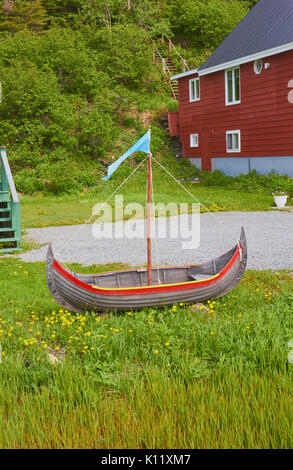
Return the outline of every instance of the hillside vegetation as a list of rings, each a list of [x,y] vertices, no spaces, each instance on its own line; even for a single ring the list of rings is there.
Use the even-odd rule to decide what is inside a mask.
[[[3,96],[0,111],[1,144],[7,147],[18,191],[25,193],[46,192],[59,193],[79,192],[97,185],[102,175],[106,174],[106,165],[126,150],[145,130],[151,122],[153,131],[152,148],[163,160],[168,161],[173,155],[169,149],[166,134],[158,124],[157,118],[169,110],[176,109],[177,103],[171,96],[170,90],[159,69],[152,61],[152,40],[159,41],[162,36],[172,37],[176,46],[191,67],[198,65],[234,27],[246,13],[253,2],[241,0],[130,0],[35,0],[5,0],[2,4],[0,15],[0,61]],[[130,164],[140,159],[139,154]],[[118,177],[124,176],[122,169]]]

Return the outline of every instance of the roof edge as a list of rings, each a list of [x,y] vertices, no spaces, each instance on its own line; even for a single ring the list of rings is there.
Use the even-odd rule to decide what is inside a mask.
[[[285,52],[293,49],[293,42],[291,42],[274,48],[265,50],[251,55],[236,59],[235,60],[204,69],[199,68],[198,71],[199,76],[205,75],[219,71],[236,66],[252,61],[270,56]]]
[[[170,77],[170,80],[173,80],[185,77],[186,76],[196,74],[198,71],[198,69],[194,69],[174,75]]]

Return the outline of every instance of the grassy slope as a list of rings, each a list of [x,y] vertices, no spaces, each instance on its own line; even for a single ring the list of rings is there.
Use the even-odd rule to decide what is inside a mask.
[[[36,447],[161,448],[287,448],[293,446],[292,415],[293,370],[288,361],[288,342],[293,336],[292,279],[287,273],[247,272],[243,281],[232,293],[210,305],[209,311],[196,313],[188,306],[159,310],[150,309],[130,314],[108,316],[100,319],[94,314],[78,315],[61,311],[51,298],[45,284],[45,267],[43,263],[24,263],[11,259],[0,259],[0,280],[3,292],[0,301],[0,335],[4,355],[0,370],[0,410],[3,426],[0,438],[0,447]],[[63,363],[52,365],[47,359],[48,348],[56,354],[65,353]],[[104,266],[94,266],[92,271],[105,270]]]

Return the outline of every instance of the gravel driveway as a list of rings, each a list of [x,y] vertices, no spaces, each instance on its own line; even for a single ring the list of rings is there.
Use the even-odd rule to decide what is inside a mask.
[[[177,223],[179,228],[186,227],[188,222],[195,234],[198,228],[198,216],[195,215],[156,219],[156,228],[161,230],[167,223],[167,238],[157,240],[157,246],[153,240],[153,264],[164,265],[162,264],[177,265],[194,263],[214,257],[223,253],[235,244],[239,238],[241,226],[245,228],[248,246],[248,268],[271,269],[293,268],[293,212],[270,211],[266,212],[228,212],[212,214],[200,214],[200,246],[192,249],[183,249],[182,244],[183,238],[172,238],[168,232],[170,228],[174,230]],[[65,262],[78,262],[85,265],[113,263],[118,262],[127,263],[134,266],[138,266],[146,263],[146,239],[110,238],[96,239],[93,235],[93,226],[76,226],[68,226],[31,229],[27,231],[28,237],[40,243],[52,242],[54,251],[59,259]],[[47,246],[42,248],[18,255],[23,261],[45,261]],[[130,231],[130,221],[104,225],[104,230],[115,230],[119,233],[124,229]],[[145,220],[136,220],[137,229],[143,230],[145,226]]]

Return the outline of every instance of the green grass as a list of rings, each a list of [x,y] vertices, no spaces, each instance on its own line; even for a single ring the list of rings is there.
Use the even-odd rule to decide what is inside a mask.
[[[22,225],[25,228],[81,224],[88,220],[91,216],[94,205],[98,203],[104,202],[114,189],[113,184],[108,189],[106,181],[101,187],[100,191],[95,194],[88,194],[83,193],[78,196],[38,197],[26,196],[21,199]],[[211,212],[228,211],[254,211],[269,210],[273,204],[273,200],[271,196],[264,194],[247,193],[223,188],[207,187],[196,184],[189,184],[183,183],[189,191],[205,205]],[[158,184],[155,188],[155,203],[159,202],[167,204],[171,202],[180,203],[189,203],[196,202],[175,183],[174,184],[164,185],[164,189]],[[141,184],[133,185],[127,182],[127,186],[118,194],[123,195],[125,205],[131,202],[138,202],[144,205],[146,200],[145,186],[141,187]],[[115,200],[113,198],[108,202],[112,207]]]
[[[102,317],[92,314],[79,315],[64,311],[51,298],[46,286],[44,263],[22,263],[18,260],[2,258],[0,262],[1,297],[0,302],[0,334],[3,353],[0,368],[0,411],[2,426],[0,448],[74,448],[78,447],[103,448],[288,448],[293,446],[293,366],[288,363],[288,341],[293,338],[292,278],[288,272],[264,272],[248,271],[240,285],[228,295],[196,313],[191,306],[183,305],[158,310],[152,309],[118,315],[112,314]],[[123,266],[91,266],[92,271],[98,272]],[[51,365],[48,359],[48,351],[61,361]],[[86,272],[90,269],[75,265],[74,269]]]

